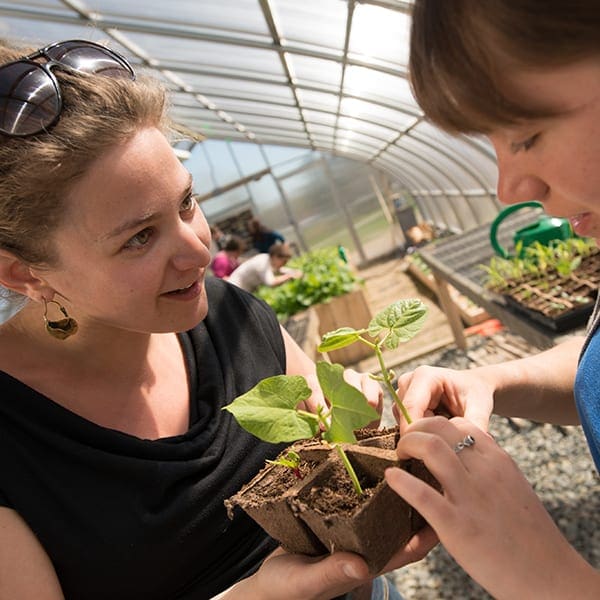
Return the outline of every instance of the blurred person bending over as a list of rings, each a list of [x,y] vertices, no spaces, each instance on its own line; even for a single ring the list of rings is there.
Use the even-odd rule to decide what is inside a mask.
[[[251,293],[255,291],[259,286],[264,285],[275,287],[289,280],[302,277],[302,271],[288,268],[285,266],[292,257],[291,249],[288,243],[277,242],[271,246],[268,253],[260,253],[253,256],[244,262],[231,274],[229,282]]]
[[[285,242],[285,238],[278,232],[265,226],[258,218],[252,218],[247,223],[247,229],[252,240],[253,248],[260,253],[267,253],[273,244],[280,242]]]

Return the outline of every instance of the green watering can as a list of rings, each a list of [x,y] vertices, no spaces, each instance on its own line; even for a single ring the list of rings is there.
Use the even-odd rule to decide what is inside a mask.
[[[516,231],[513,239],[515,246],[521,245],[521,252],[527,246],[537,241],[544,245],[548,245],[551,240],[563,240],[575,237],[570,223],[568,219],[553,217],[543,215],[539,220]],[[530,201],[507,206],[501,211],[494,220],[490,228],[490,238],[491,244],[496,253],[505,259],[510,257],[509,252],[498,243],[497,236],[497,231],[500,224],[507,216],[518,210],[528,207],[539,208],[543,208],[543,205],[537,201]]]

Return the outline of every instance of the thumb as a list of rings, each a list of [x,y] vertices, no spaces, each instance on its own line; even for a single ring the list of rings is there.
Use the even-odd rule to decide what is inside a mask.
[[[310,567],[305,569],[302,580],[301,589],[297,588],[298,596],[302,598],[328,599],[346,593],[365,582],[373,578],[369,573],[366,563],[357,555],[345,552],[337,552],[323,559],[313,563]]]

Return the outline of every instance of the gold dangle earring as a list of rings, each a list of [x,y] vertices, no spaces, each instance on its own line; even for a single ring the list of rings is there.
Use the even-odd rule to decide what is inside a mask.
[[[52,337],[63,340],[75,334],[78,329],[78,325],[75,319],[69,316],[65,308],[58,302],[53,300],[47,302],[45,298],[42,298],[44,303],[44,319],[46,330]],[[47,318],[48,304],[55,304],[64,316],[64,318],[52,321]]]

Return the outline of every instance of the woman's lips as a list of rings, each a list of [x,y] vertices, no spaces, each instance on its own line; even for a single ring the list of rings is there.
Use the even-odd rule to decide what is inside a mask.
[[[581,236],[586,236],[591,229],[592,224],[591,213],[585,212],[569,217],[569,220],[573,229],[575,233]]]
[[[202,289],[201,280],[197,280],[190,285],[184,288],[179,289],[164,293],[163,296],[174,299],[181,300],[189,300],[195,298],[200,295]]]

